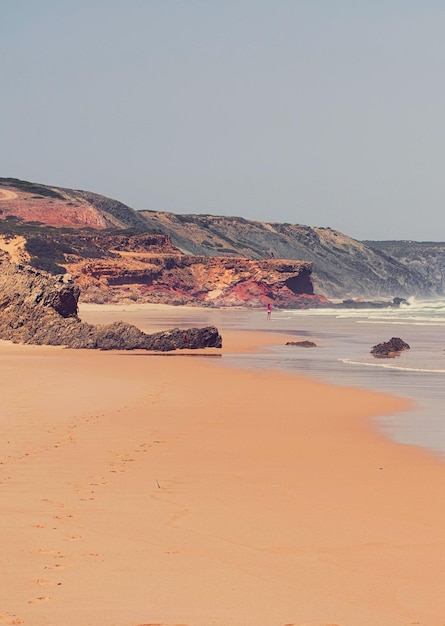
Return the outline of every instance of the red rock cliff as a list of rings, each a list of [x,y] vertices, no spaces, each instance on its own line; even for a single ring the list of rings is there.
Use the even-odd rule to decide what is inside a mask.
[[[82,259],[71,257],[65,266],[81,288],[81,300],[85,302],[119,302],[127,300],[142,302],[161,302],[173,304],[197,304],[211,306],[262,306],[270,302],[282,307],[297,307],[315,305],[324,298],[314,295],[311,279],[312,263],[301,261],[289,261],[277,259],[259,260],[219,257],[190,256],[172,252],[168,245],[139,246],[134,238],[132,243],[121,246],[115,241],[109,251],[114,256],[100,259]],[[168,253],[159,253],[160,248]]]

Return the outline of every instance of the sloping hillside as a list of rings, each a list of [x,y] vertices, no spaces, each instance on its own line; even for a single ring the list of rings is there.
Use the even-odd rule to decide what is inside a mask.
[[[76,238],[72,233],[96,233],[95,238],[101,238],[100,233],[107,234],[125,231],[127,235],[155,233],[169,235],[179,254],[213,257],[235,257],[255,260],[276,259],[308,262],[312,264],[312,279],[315,293],[331,298],[348,298],[355,297],[368,299],[415,295],[420,296],[434,296],[442,292],[442,285],[437,273],[427,273],[422,261],[414,263],[401,256],[397,258],[386,250],[360,242],[329,228],[313,228],[309,226],[251,221],[238,217],[222,217],[207,215],[178,215],[164,212],[136,211],[120,202],[95,193],[33,183],[11,178],[0,178],[0,233],[20,235],[27,239],[26,252],[31,254],[31,261],[35,263],[36,251],[47,260],[36,266],[53,271],[67,263],[67,255],[72,254]],[[92,256],[97,255],[97,247],[91,244],[91,236],[84,246],[81,256],[87,258],[89,249]],[[55,231],[43,235],[38,232],[42,224]],[[166,253],[171,254],[171,243],[167,244]],[[47,257],[41,252],[45,246],[48,251]]]
[[[130,228],[144,231],[148,230],[147,223],[138,212],[119,202],[100,195],[84,191],[68,189],[23,181],[13,178],[0,178],[0,219],[15,217],[28,222],[38,222],[51,226],[60,227],[83,228],[88,227],[99,230],[110,228],[125,229]]]
[[[389,240],[387,241],[365,241],[364,243],[368,246],[382,251],[386,254],[396,259],[411,269],[423,275],[427,281],[433,282],[437,287],[439,293],[444,293],[445,263],[445,242],[420,242],[408,240],[393,241]]]
[[[315,292],[331,298],[358,297],[368,298],[417,295],[437,295],[439,286],[416,268],[408,266],[381,250],[373,248],[329,228],[316,228],[295,224],[270,223],[246,220],[242,218],[205,215],[179,215],[163,212],[141,211],[151,227],[170,234],[173,243],[186,253],[213,256],[239,256],[256,259],[271,258],[304,259],[313,263],[313,279]]]

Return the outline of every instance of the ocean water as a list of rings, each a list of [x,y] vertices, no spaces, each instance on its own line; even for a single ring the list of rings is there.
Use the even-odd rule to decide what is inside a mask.
[[[274,310],[269,321],[265,312],[239,312],[233,316],[233,327],[255,328],[272,332],[286,332],[290,337],[310,339],[317,344],[317,348],[301,348],[277,344],[267,355],[230,355],[225,358],[235,365],[252,368],[275,368],[294,371],[328,382],[342,385],[363,387],[410,399],[412,406],[410,410],[393,415],[379,416],[376,420],[378,426],[387,436],[400,443],[423,446],[445,458],[445,300],[421,301],[414,299],[399,308],[350,310]],[[410,345],[410,350],[403,351],[398,357],[387,359],[376,358],[369,353],[373,345],[398,336]],[[229,321],[222,314],[221,329]]]

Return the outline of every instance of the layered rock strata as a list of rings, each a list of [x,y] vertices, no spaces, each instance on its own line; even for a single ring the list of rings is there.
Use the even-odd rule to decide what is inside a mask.
[[[118,254],[113,258],[72,260],[64,266],[82,288],[82,302],[114,303],[125,301],[149,302],[223,307],[234,306],[260,307],[270,303],[283,308],[303,308],[327,304],[326,298],[314,294],[311,279],[312,264],[304,261],[291,261],[275,259],[259,260],[219,257],[188,256],[180,254],[151,254],[147,253],[131,254],[113,249]]]

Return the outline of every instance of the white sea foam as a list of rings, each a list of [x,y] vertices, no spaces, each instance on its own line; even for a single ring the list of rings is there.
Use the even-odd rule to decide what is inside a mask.
[[[445,326],[445,320],[432,320],[432,319],[417,317],[419,318],[401,319],[393,319],[393,320],[384,318],[378,319],[373,319],[357,320],[357,324],[381,324],[383,323],[387,325],[416,326]]]
[[[391,363],[385,362],[371,362],[355,361],[345,358],[344,359],[340,359],[340,361],[348,365],[352,365],[364,367],[373,367],[400,371],[411,372],[433,373],[436,374],[445,374],[445,369],[433,369],[418,367],[401,366],[395,365]]]

